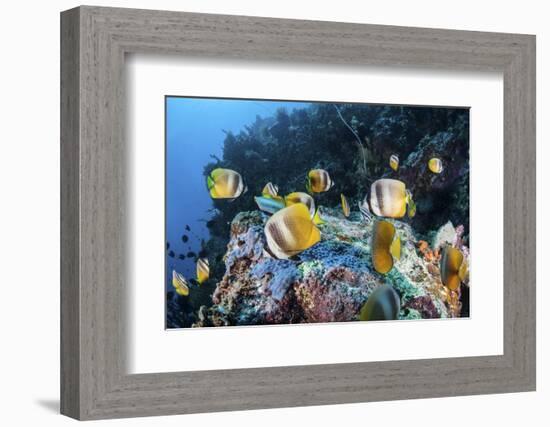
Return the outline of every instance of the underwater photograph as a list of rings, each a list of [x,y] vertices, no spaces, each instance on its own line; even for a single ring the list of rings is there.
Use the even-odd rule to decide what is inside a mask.
[[[469,185],[469,108],[248,99],[165,96],[165,318],[166,329],[363,321],[466,318],[470,316]]]

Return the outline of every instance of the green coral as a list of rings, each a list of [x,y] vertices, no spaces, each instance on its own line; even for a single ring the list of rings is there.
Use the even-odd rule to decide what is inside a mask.
[[[387,282],[393,286],[399,293],[401,297],[402,303],[407,301],[412,298],[425,295],[424,290],[420,287],[414,284],[405,276],[394,268],[386,276]]]
[[[306,277],[310,275],[322,272],[324,269],[323,262],[320,260],[311,260],[313,261],[308,261],[301,263],[298,267],[298,268],[302,274],[303,277]]]

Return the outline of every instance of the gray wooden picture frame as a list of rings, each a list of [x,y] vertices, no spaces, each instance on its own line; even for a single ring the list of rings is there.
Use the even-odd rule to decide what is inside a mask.
[[[83,6],[61,13],[61,412],[78,420],[159,415],[465,395],[527,391],[535,390],[535,245],[535,36],[508,34],[292,20]],[[494,356],[203,371],[128,375],[125,370],[126,344],[125,305],[127,231],[126,218],[125,92],[124,67],[126,53],[157,53],[194,57],[253,59],[352,66],[375,65],[462,70],[485,70],[503,72],[504,84],[504,318],[503,355]]]

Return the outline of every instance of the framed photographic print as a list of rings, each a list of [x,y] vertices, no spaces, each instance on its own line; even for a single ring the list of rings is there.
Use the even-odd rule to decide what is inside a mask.
[[[81,420],[535,390],[535,36],[92,7],[84,6],[61,13],[62,64],[61,137],[62,175],[61,391],[62,413]]]

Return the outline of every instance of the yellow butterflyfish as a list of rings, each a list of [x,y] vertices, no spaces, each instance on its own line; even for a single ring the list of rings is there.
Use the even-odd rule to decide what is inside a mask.
[[[277,212],[268,220],[264,228],[266,238],[269,249],[274,256],[281,259],[287,259],[305,250],[319,242],[321,237],[319,229],[315,225],[312,220],[308,208],[302,203],[296,203]]]
[[[174,270],[173,269],[172,276],[172,284],[175,289],[176,293],[182,296],[186,296],[189,295],[189,287],[187,281],[184,277],[184,276]]]
[[[326,170],[322,169],[314,169],[309,171],[307,176],[306,183],[306,187],[308,192],[319,193],[327,191],[335,185],[331,178],[329,174]]]
[[[394,258],[399,259],[401,255],[401,242],[393,224],[387,221],[378,220],[374,223],[372,235],[371,255],[373,265],[376,271],[382,274],[386,274],[393,268],[394,262]]]
[[[399,166],[399,158],[396,154],[390,156],[390,160],[389,163],[392,170],[397,171],[397,170]]]
[[[350,209],[348,201],[344,194],[341,194],[341,202],[343,213],[345,217],[349,217],[350,213]]]
[[[198,283],[201,284],[207,280],[208,280],[210,271],[209,266],[209,260],[206,258],[199,258],[197,262],[196,268],[197,278]]]
[[[440,270],[442,282],[449,289],[454,291],[458,289],[462,281],[466,278],[468,271],[467,261],[465,260],[464,256],[460,250],[449,245],[448,245],[443,249],[440,264]]]
[[[431,158],[428,162],[428,167],[431,172],[436,174],[440,174],[443,170],[443,166],[442,161],[438,158]]]
[[[402,181],[391,179],[380,179],[371,184],[370,201],[370,207],[372,212],[377,216],[393,218],[401,218],[405,215],[408,197],[407,198],[406,186]]]
[[[218,168],[212,171],[207,178],[207,184],[210,195],[213,199],[234,199],[238,197],[246,191],[243,179],[239,173],[230,169]]]

